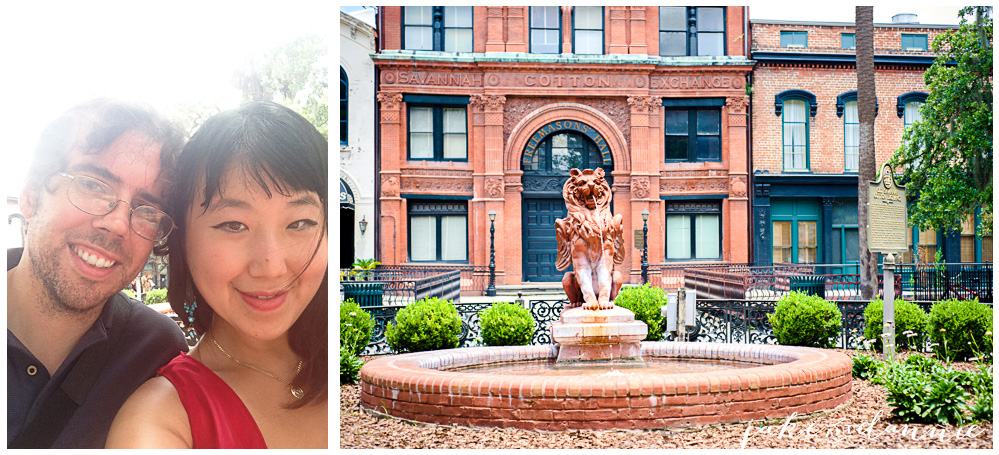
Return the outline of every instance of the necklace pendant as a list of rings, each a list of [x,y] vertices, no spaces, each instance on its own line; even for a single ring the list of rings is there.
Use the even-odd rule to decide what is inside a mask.
[[[291,391],[292,396],[296,399],[300,399],[304,397],[304,392],[301,388],[297,387],[293,387],[292,386]]]

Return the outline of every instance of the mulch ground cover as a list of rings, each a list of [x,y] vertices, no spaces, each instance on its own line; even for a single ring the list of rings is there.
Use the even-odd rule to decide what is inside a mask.
[[[375,417],[359,408],[360,394],[358,385],[341,385],[340,390],[340,448],[488,448],[501,449],[524,448],[741,448],[780,448],[825,449],[857,448],[874,449],[993,449],[993,422],[983,422],[962,427],[901,422],[892,416],[884,387],[862,379],[853,379],[852,384],[854,396],[849,404],[816,416],[767,422],[749,422],[699,428],[643,431],[633,430],[572,430],[560,432],[542,432],[516,429],[449,427],[410,422],[393,418]],[[974,364],[954,363],[954,368],[968,370],[975,368]],[[839,350],[852,357],[857,351]]]

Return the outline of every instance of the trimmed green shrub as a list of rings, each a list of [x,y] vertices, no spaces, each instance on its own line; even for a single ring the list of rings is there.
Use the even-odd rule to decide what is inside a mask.
[[[488,346],[513,346],[530,344],[535,328],[535,321],[527,309],[517,304],[497,302],[487,309],[480,312],[479,317],[481,329],[481,337],[484,344]]]
[[[894,302],[895,326],[895,346],[900,349],[917,350],[921,347],[926,335],[926,328],[928,321],[928,316],[919,306],[912,302],[897,298]],[[864,334],[865,339],[873,340],[872,349],[882,351],[883,307],[883,300],[875,299],[869,303],[864,312],[865,325]]]
[[[835,338],[839,335],[842,325],[842,316],[836,304],[819,297],[799,292],[793,291],[783,297],[777,302],[774,313],[769,314],[768,318],[779,344],[784,345],[830,348],[835,344]]]
[[[370,314],[359,306],[351,298],[341,302],[340,309],[340,339],[341,345],[349,349],[354,356],[359,355],[363,351],[370,341],[374,325],[374,321]]]
[[[363,362],[346,346],[340,346],[340,384],[351,384],[357,381],[361,367],[363,366]]]
[[[630,310],[635,314],[635,318],[645,323],[649,329],[644,341],[661,341],[666,322],[661,313],[661,308],[667,304],[667,297],[663,289],[651,286],[647,283],[640,286],[632,286],[622,287],[615,299],[614,304]]]
[[[859,355],[852,358],[853,370],[853,376],[856,378],[869,380],[877,374],[880,363],[877,359],[866,355]]]
[[[940,358],[947,360],[962,360],[972,357],[981,357],[985,360],[990,361],[993,348],[993,342],[991,332],[993,321],[993,311],[991,307],[979,303],[977,299],[966,301],[953,299],[934,303],[930,311],[928,328],[934,352]]]
[[[148,305],[165,302],[167,301],[167,289],[152,289],[146,293],[145,298],[145,304]]]
[[[122,290],[122,292],[132,299],[137,299],[134,291],[130,288],[127,288]]]
[[[408,351],[414,352],[454,348],[458,346],[461,326],[461,320],[454,305],[450,301],[434,297],[414,302],[401,310],[396,314],[395,323],[389,321],[386,331],[386,338],[392,349],[398,352]]]

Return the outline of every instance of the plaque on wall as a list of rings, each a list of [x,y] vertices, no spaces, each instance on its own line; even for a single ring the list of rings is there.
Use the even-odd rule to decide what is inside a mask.
[[[885,254],[905,251],[908,247],[906,243],[907,215],[907,202],[905,188],[895,181],[893,169],[887,164],[882,166],[879,180],[869,183],[868,198],[868,220],[867,229],[868,249],[873,252],[877,252]]]

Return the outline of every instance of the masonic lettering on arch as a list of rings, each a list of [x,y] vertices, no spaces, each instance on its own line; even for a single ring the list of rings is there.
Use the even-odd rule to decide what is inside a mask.
[[[539,153],[539,147],[546,144],[545,139],[554,134],[564,132],[574,132],[579,134],[560,135],[554,137],[548,142],[557,142],[556,139],[564,136],[571,137],[585,136],[592,142],[600,159],[588,164],[595,167],[599,164],[606,166],[612,163],[611,151],[602,135],[595,129],[583,122],[567,120],[560,120],[548,124],[537,130],[531,137],[525,147],[522,159],[522,165],[526,168],[537,162],[536,157]],[[563,171],[571,168],[559,166]],[[558,143],[553,145],[570,145]],[[578,168],[586,166],[574,165]],[[572,161],[570,156],[566,161]],[[553,164],[561,164],[554,161]],[[574,162],[571,164],[583,164]],[[533,170],[544,170],[542,169],[529,169]],[[553,152],[553,161],[555,156]]]

